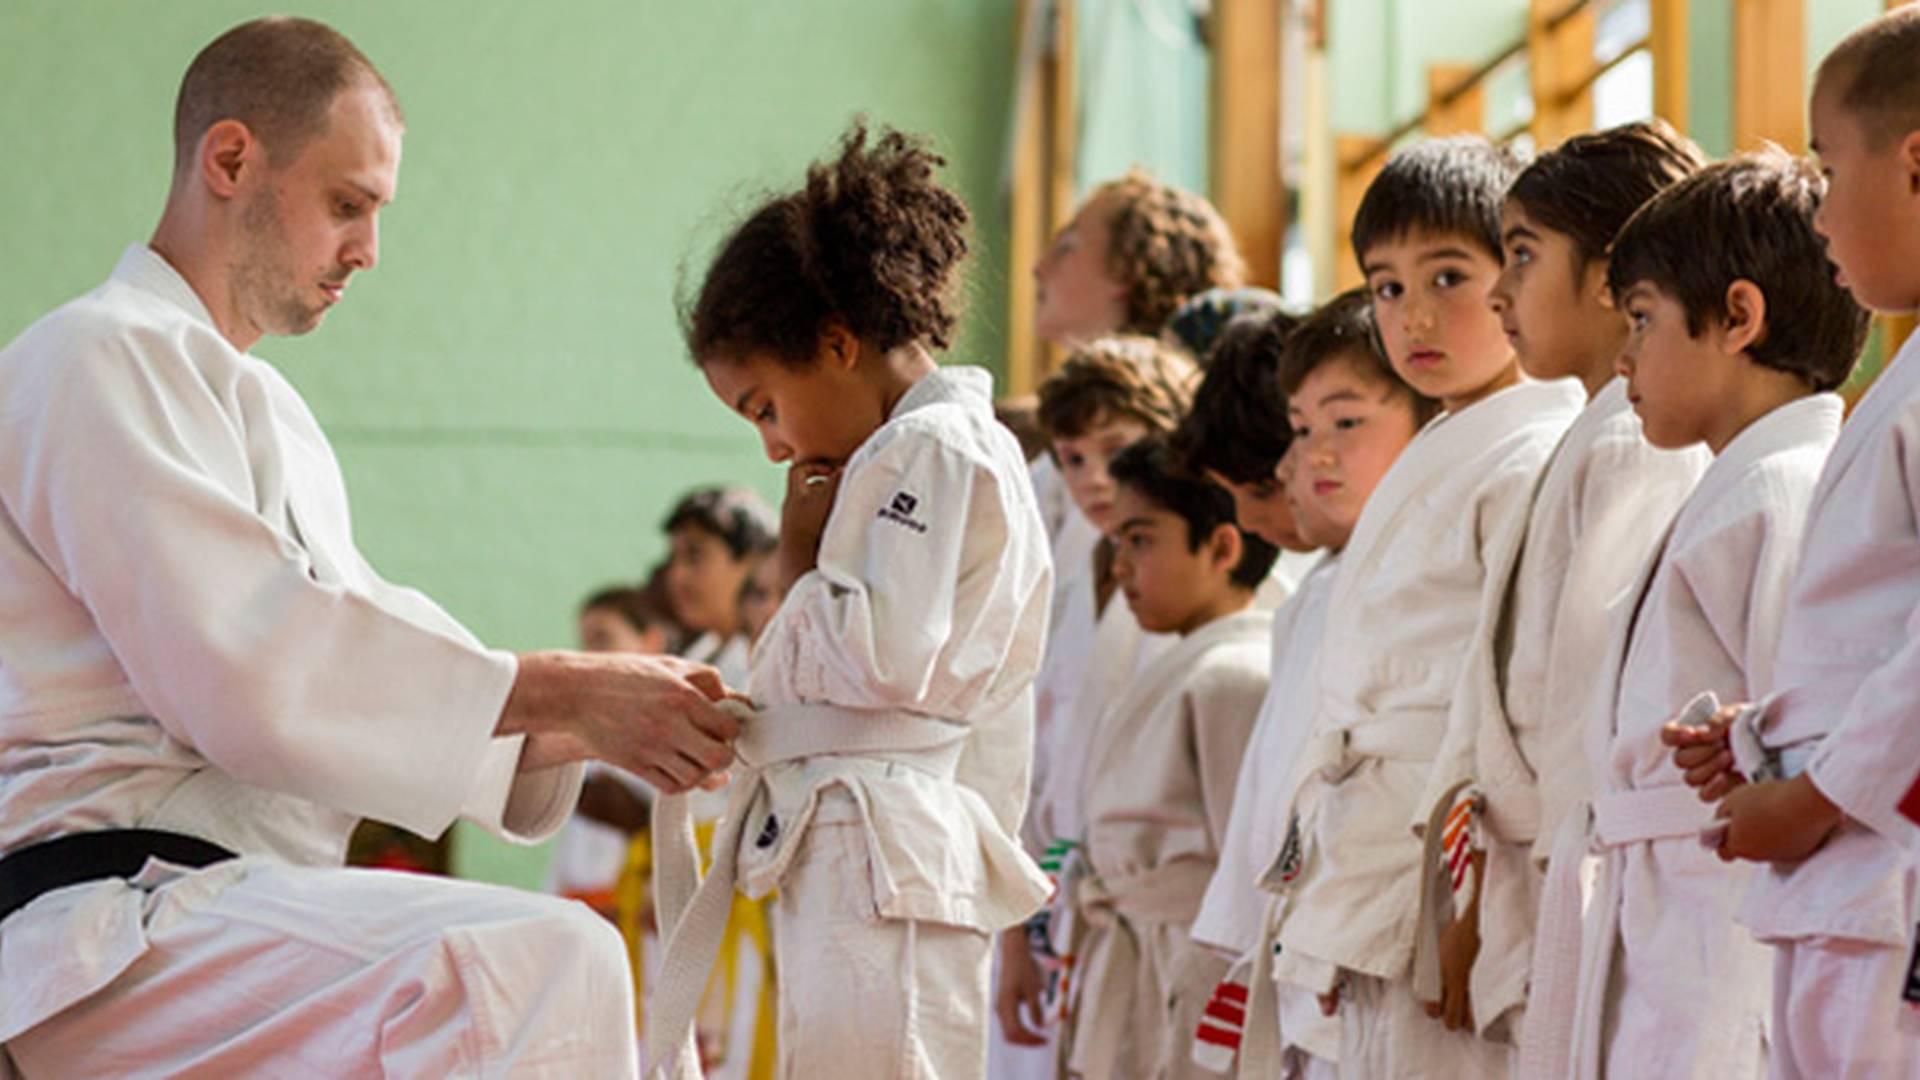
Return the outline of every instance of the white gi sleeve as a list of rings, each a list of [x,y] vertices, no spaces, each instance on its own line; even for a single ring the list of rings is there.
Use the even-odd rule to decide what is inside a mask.
[[[1916,762],[1920,762],[1920,608],[1908,615],[1899,647],[1859,685],[1843,715],[1837,719],[1807,765],[1807,773],[1820,792],[1852,818],[1895,843],[1911,843],[1916,839],[1915,826],[1898,813],[1897,807],[1910,786],[1920,782]],[[1911,437],[1912,421],[1903,415],[1898,431],[1899,468],[1885,467],[1882,476],[1898,475],[1900,482],[1879,484],[1875,495],[1895,501],[1904,498],[1910,514],[1920,507],[1920,442]]]
[[[255,457],[276,452],[273,431],[247,431],[184,352],[195,344],[145,328],[79,335],[72,357],[25,372],[46,385],[11,400],[43,402],[39,414],[0,417],[0,452],[17,458],[0,497],[46,566],[85,604],[139,697],[166,731],[235,779],[432,836],[446,829],[467,801],[490,753],[501,753],[491,735],[517,670],[513,658],[416,625],[358,593],[317,582],[301,544],[256,511]],[[243,395],[258,389],[243,378],[224,392]]]

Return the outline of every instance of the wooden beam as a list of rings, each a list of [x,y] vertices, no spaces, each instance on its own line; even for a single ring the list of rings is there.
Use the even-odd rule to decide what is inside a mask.
[[[1074,165],[1078,131],[1077,72],[1077,0],[1053,0],[1054,17],[1048,63],[1050,102],[1048,166],[1049,234],[1064,226],[1074,211],[1076,198]]]
[[[1769,141],[1795,154],[1806,153],[1804,85],[1805,59],[1805,0],[1734,0],[1734,140],[1736,151],[1754,150]]]
[[[1688,0],[1650,0],[1651,19],[1649,45],[1654,71],[1654,113],[1678,131],[1685,133],[1690,125]]]
[[[1072,219],[1076,203],[1075,162],[1079,130],[1077,86],[1077,0],[1052,0],[1051,48],[1046,62],[1048,95],[1046,191],[1047,195],[1047,218],[1044,229],[1045,244]],[[1060,346],[1043,341],[1038,345],[1033,389],[1065,360]]]
[[[1352,225],[1367,188],[1380,171],[1386,159],[1385,153],[1369,156],[1357,167],[1348,164],[1360,159],[1378,144],[1375,137],[1337,133],[1334,138],[1334,154],[1336,163],[1335,212],[1335,254],[1333,279],[1338,292],[1364,283],[1351,242]]]
[[[1232,230],[1247,264],[1249,283],[1274,288],[1279,286],[1281,251],[1284,241],[1286,195],[1281,158],[1282,0],[1214,0],[1210,35],[1213,53],[1210,165],[1213,201]]]
[[[1434,64],[1428,68],[1428,105],[1424,127],[1426,136],[1437,137],[1459,134],[1475,134],[1484,132],[1485,102],[1484,80],[1475,78],[1476,70],[1472,65],[1454,64]]]
[[[1883,316],[1886,349],[1889,360],[1903,346],[1916,328],[1916,316],[1913,312],[1903,314]]]
[[[1568,12],[1565,0],[1529,0],[1528,38],[1529,74],[1534,110],[1531,128],[1537,149],[1549,149],[1573,135],[1591,128],[1594,116],[1590,76],[1595,69],[1594,44],[1595,11],[1591,3]]]
[[[1031,272],[1048,243],[1044,165],[1046,101],[1044,65],[1026,74],[1017,103],[1009,212],[1009,245],[1007,281],[1007,350],[1004,395],[1029,393],[1036,388],[1041,345],[1035,329],[1037,299]],[[1033,7],[1049,0],[1020,0],[1016,26],[1016,39],[1034,30],[1039,24],[1031,16]],[[1025,42],[1015,40],[1016,63],[1028,52]]]
[[[1023,74],[1015,121],[1009,224],[1010,235],[1007,282],[1007,360],[1005,394],[1030,394],[1057,364],[1059,350],[1040,338],[1035,330],[1036,302],[1032,271],[1058,231],[1072,216],[1076,196],[1073,166],[1078,131],[1074,65],[1074,30],[1075,0],[1020,0],[1016,34],[1038,34],[1039,42],[1016,41],[1016,57],[1032,60],[1033,70]]]

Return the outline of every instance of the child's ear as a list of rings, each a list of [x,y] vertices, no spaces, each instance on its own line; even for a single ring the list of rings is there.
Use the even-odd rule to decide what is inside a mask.
[[[852,371],[859,363],[860,341],[844,323],[837,319],[828,319],[822,328],[816,351],[816,362],[830,365],[844,371]]]
[[[1906,176],[1910,195],[1920,195],[1920,128],[1908,133],[1896,150],[1898,163]]]
[[[1238,566],[1243,554],[1244,544],[1241,532],[1235,524],[1228,522],[1217,526],[1209,540],[1208,553],[1210,564],[1223,573],[1230,573]]]
[[[1583,272],[1583,282],[1589,292],[1604,309],[1615,310],[1615,300],[1607,278],[1609,261],[1604,257],[1587,260]]]
[[[1764,338],[1766,326],[1767,308],[1765,295],[1754,282],[1740,278],[1729,285],[1725,298],[1726,318],[1721,337],[1721,348],[1728,356],[1746,352]]]

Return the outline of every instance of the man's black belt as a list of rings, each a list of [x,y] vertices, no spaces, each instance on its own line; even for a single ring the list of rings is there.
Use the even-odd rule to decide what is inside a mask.
[[[137,875],[150,857],[196,869],[236,857],[234,852],[208,841],[182,834],[152,829],[114,829],[67,835],[14,850],[0,858],[0,920],[46,893],[71,885],[109,878],[131,878]]]

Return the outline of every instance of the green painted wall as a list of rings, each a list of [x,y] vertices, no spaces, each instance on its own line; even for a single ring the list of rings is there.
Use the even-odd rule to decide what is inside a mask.
[[[956,355],[997,364],[1003,352],[1005,214],[999,192],[1011,93],[1012,5],[982,0],[703,0],[692,5],[599,0],[533,5],[495,0],[328,0],[298,6],[352,36],[396,86],[410,120],[399,199],[383,218],[382,261],[315,335],[261,347],[301,387],[336,443],[353,496],[361,545],[387,576],[425,588],[489,642],[518,649],[570,644],[572,605],[596,584],[636,576],[663,550],[656,524],[677,492],[702,481],[750,482],[772,496],[779,484],[750,430],[712,400],[678,344],[672,302],[678,275],[758,192],[797,183],[805,162],[828,148],[854,112],[933,135],[953,162],[949,176],[975,209],[978,225],[971,313]],[[125,243],[148,237],[164,197],[176,81],[194,52],[227,26],[276,8],[235,0],[5,0],[0,26],[0,341],[107,274]],[[500,880],[537,883],[544,856],[461,837],[461,870]]]
[[[1209,154],[1210,62],[1195,14],[1186,0],[1078,0],[1075,10],[1078,128],[1074,159],[1076,191],[1082,193],[1138,164],[1162,180],[1194,192],[1209,190]]]
[[[1693,0],[1688,7],[1688,110],[1687,133],[1712,157],[1724,156],[1731,150],[1733,142],[1732,98],[1732,9],[1730,0]]]

